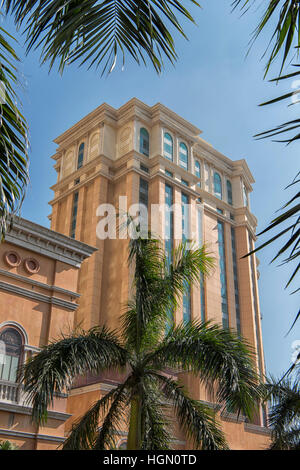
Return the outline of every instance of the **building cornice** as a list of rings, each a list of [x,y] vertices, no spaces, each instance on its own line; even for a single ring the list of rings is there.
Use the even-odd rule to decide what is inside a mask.
[[[44,295],[45,294],[38,293],[32,290],[26,289],[22,287],[17,286],[14,284],[7,283],[0,280],[0,290],[24,297],[34,300],[54,305],[71,311],[75,311],[79,305],[74,302],[67,301],[56,297]]]
[[[31,415],[32,413],[32,407],[21,405],[14,403],[9,403],[1,402],[0,400],[0,410],[12,413],[22,414],[25,415]],[[53,410],[48,410],[47,413],[47,417],[51,419],[55,419],[61,421],[65,421],[71,417],[72,415],[67,413],[55,411]]]
[[[9,243],[27,249],[31,251],[65,263],[73,266],[80,267],[82,261],[92,255],[97,250],[95,248],[54,231],[22,218],[13,218],[11,228],[7,231],[5,240]]]
[[[19,431],[11,430],[0,428],[0,435],[9,437],[20,438],[25,438],[43,440],[51,441],[59,443],[63,443],[65,441],[65,437],[49,435],[47,435],[36,433],[32,433]]]
[[[12,272],[1,269],[0,270],[0,275],[2,275],[16,280],[22,282],[26,283],[39,288],[56,292],[67,295],[68,296],[76,298],[79,298],[80,296],[81,295],[76,292],[70,291],[57,286],[51,285],[37,281],[22,275],[16,274]]]

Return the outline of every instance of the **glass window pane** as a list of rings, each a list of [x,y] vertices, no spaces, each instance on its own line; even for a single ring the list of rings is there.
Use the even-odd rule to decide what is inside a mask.
[[[219,174],[215,172],[214,175],[214,195],[220,199],[222,199],[222,182],[221,178]]]
[[[179,165],[183,168],[187,170],[188,170],[188,150],[186,145],[182,142],[181,141],[179,148]]]
[[[173,140],[169,133],[165,133],[164,136],[164,154],[165,158],[169,159],[169,160],[173,161]]]
[[[78,154],[77,169],[81,168],[83,164],[84,152],[84,143],[82,143],[79,148]]]
[[[143,155],[149,156],[149,135],[148,131],[144,128],[141,128],[140,131],[140,153],[145,154]]]

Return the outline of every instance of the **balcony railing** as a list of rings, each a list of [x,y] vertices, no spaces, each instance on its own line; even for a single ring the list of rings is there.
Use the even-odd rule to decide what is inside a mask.
[[[0,380],[0,402],[11,403],[23,404],[25,396],[24,396],[22,384],[11,382],[2,380]]]

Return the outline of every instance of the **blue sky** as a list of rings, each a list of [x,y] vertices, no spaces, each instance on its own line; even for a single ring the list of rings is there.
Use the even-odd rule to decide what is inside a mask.
[[[101,78],[100,71],[83,69],[73,65],[68,68],[62,78],[54,69],[49,75],[47,66],[38,66],[38,50],[25,57],[21,46],[17,48],[23,60],[20,66],[20,76],[25,85],[22,95],[24,113],[29,122],[31,150],[30,184],[22,210],[22,216],[49,227],[47,216],[50,212],[48,201],[52,199],[53,194],[49,187],[55,183],[56,176],[50,156],[56,152],[53,139],[103,102],[118,107],[135,96],[149,105],[161,102],[198,127],[203,131],[202,137],[213,144],[217,149],[232,159],[245,158],[256,180],[251,198],[251,207],[259,222],[258,231],[263,229],[292,192],[284,190],[299,169],[299,143],[288,146],[268,141],[255,141],[252,136],[256,133],[277,125],[296,116],[299,111],[298,107],[287,108],[285,103],[259,109],[258,104],[277,96],[287,85],[276,86],[263,80],[264,62],[259,59],[270,36],[264,35],[256,44],[246,59],[247,47],[251,32],[257,23],[261,12],[255,9],[241,18],[238,12],[231,13],[230,1],[202,0],[203,10],[192,7],[198,26],[187,24],[185,30],[189,38],[189,42],[175,34],[179,58],[175,68],[168,65],[160,77],[150,68],[141,67],[128,60],[123,71],[120,63],[108,78]],[[261,276],[259,282],[264,345],[267,371],[278,376],[290,366],[291,344],[296,339],[300,339],[299,324],[286,337],[299,303],[299,297],[290,295],[283,287],[291,269],[269,265],[275,246],[259,252]],[[9,31],[15,34],[13,23],[9,21]],[[22,36],[16,35],[22,45]],[[270,78],[276,76],[276,68]]]

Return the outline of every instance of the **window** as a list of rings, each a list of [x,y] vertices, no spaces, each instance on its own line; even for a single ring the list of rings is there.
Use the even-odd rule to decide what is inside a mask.
[[[223,215],[224,213],[224,211],[222,209],[218,208],[216,209],[219,214]]]
[[[166,255],[169,263],[171,263],[172,258],[174,231],[174,218],[173,211],[170,210],[173,204],[173,189],[170,185],[166,184],[165,187],[165,202],[166,206],[165,219],[165,245]]]
[[[221,177],[216,171],[214,174],[214,194],[217,198],[222,199],[222,182]]]
[[[79,194],[78,191],[74,193],[73,202],[72,214],[71,221],[70,236],[71,238],[75,238],[76,227],[77,219],[78,201]]]
[[[144,128],[141,128],[140,131],[140,153],[145,154],[143,155],[149,156],[149,135],[148,131]]]
[[[84,154],[84,143],[81,143],[80,148],[79,146],[78,156],[77,165],[77,169],[81,168],[83,164]]]
[[[220,275],[221,295],[221,300],[222,318],[223,328],[229,328],[228,300],[227,293],[227,279],[226,272],[225,249],[225,240],[224,225],[222,221],[218,221],[218,234],[219,256]]]
[[[228,179],[227,181],[227,198],[228,204],[233,205],[232,192],[232,185],[230,181]]]
[[[189,185],[188,181],[187,181],[182,178],[181,181],[182,184],[188,187],[189,187]]]
[[[237,331],[240,336],[241,333],[241,317],[240,312],[239,291],[238,277],[237,264],[236,243],[235,236],[235,230],[232,226],[231,229],[231,233],[232,253],[233,269],[234,287],[235,299],[236,319]]]
[[[142,178],[140,178],[139,198],[139,203],[145,205],[147,208],[148,206],[148,186],[149,188],[148,181],[147,181]]]
[[[5,346],[3,361],[0,365],[0,379],[6,381],[13,382],[17,382],[17,373],[20,362],[22,351],[22,347],[23,343],[21,334],[14,328],[7,328],[0,333],[0,341],[4,342]]]
[[[179,146],[179,165],[186,170],[188,170],[188,150],[186,145],[185,145],[182,141]]]
[[[174,215],[172,210],[173,202],[173,187],[167,184],[165,186],[165,202],[166,206],[165,213],[165,250],[168,266],[172,263],[173,246],[174,232]],[[170,307],[167,312],[168,318],[166,330],[166,333],[168,333],[174,321],[174,316],[173,311]]]
[[[169,133],[165,133],[164,136],[164,157],[172,161],[173,161],[173,140]]]
[[[201,167],[199,161],[196,160],[195,163],[195,174],[200,180],[201,178]],[[201,187],[201,182],[198,182],[197,185],[199,187]]]
[[[182,205],[182,241],[187,242],[189,238],[189,200],[188,196],[182,193],[181,199]],[[187,323],[191,321],[191,289],[189,284],[185,283],[185,290],[183,296],[183,323]]]
[[[200,301],[201,317],[201,321],[205,323],[205,293],[204,276],[202,272],[200,275]],[[198,209],[198,237],[199,247],[200,249],[203,245],[203,238],[202,234],[203,230],[203,213],[201,209]]]

